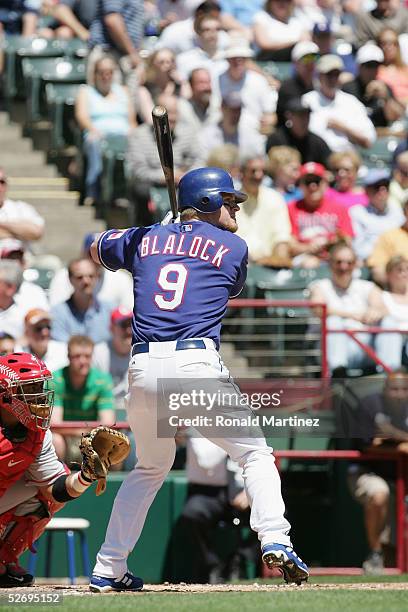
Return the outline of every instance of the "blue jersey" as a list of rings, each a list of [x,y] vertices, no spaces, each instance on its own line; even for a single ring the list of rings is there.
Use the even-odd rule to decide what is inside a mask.
[[[98,252],[101,263],[109,270],[127,269],[132,275],[134,282],[133,342],[166,341],[204,337],[213,339],[218,347],[222,319],[226,310],[228,299],[239,294],[245,282],[247,266],[247,245],[241,238],[230,232],[201,221],[188,222],[118,230],[110,230],[102,234],[98,242]]]

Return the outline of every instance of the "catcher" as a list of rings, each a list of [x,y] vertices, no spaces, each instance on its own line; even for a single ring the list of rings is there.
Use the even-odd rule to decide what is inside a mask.
[[[18,558],[28,548],[33,551],[33,544],[42,533],[54,514],[63,507],[65,503],[78,497],[91,486],[94,481],[98,481],[96,495],[105,491],[107,473],[110,466],[123,460],[129,453],[129,442],[127,436],[105,426],[98,427],[82,437],[80,448],[83,457],[80,471],[73,473],[57,459],[49,429],[53,403],[53,391],[49,388],[52,377],[44,362],[28,353],[12,353],[0,357],[0,587],[19,587],[32,585],[35,579],[18,565]]]

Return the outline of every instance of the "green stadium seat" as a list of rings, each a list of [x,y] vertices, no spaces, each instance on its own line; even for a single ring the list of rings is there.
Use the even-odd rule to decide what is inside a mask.
[[[47,109],[47,115],[52,124],[51,135],[51,148],[57,151],[74,144],[74,136],[70,128],[70,123],[74,116],[75,102],[79,87],[79,84],[67,83],[54,83],[50,82],[45,84],[45,94]]]
[[[8,36],[5,40],[3,46],[5,57],[5,81],[5,96],[9,104],[13,98],[24,99],[25,95],[25,85],[22,70],[22,59],[32,57],[60,57],[64,55],[63,47],[61,41],[38,38],[32,39],[19,36]]]
[[[116,199],[127,198],[128,193],[125,163],[125,157],[128,145],[128,140],[126,136],[110,135],[104,138],[101,145],[102,153],[103,170],[101,181],[101,199],[102,209],[101,213],[103,218],[106,218],[106,213],[107,209]]]
[[[36,57],[34,58],[25,58],[22,63],[23,69],[23,74],[26,82],[27,98],[27,111],[28,123],[32,123],[43,118],[47,118],[46,113],[45,88],[47,83],[59,83],[80,84],[85,82],[86,78],[86,69],[85,64],[82,60],[64,57],[62,58],[52,58]]]
[[[259,66],[265,73],[270,75],[282,82],[283,81],[289,78],[293,75],[293,66],[292,62],[286,62],[264,61],[258,61],[256,62]]]
[[[150,196],[153,204],[154,210],[153,214],[155,222],[161,221],[166,214],[170,209],[170,202],[168,192],[165,187],[151,187],[150,192]]]
[[[369,168],[380,168],[389,167],[392,161],[393,154],[400,141],[397,137],[383,137],[377,139],[375,143],[368,149],[360,148],[359,151],[365,165]]]

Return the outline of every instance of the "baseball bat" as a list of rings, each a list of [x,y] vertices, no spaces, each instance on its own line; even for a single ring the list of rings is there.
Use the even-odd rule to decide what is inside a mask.
[[[174,167],[172,141],[168,118],[167,109],[163,106],[158,105],[153,108],[152,113],[153,124],[159,156],[165,179],[169,196],[173,220],[176,219],[178,212],[177,198],[174,177]]]

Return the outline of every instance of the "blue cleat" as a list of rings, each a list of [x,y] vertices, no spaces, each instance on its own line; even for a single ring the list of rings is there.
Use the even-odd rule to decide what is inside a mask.
[[[295,583],[299,586],[302,581],[307,581],[309,575],[309,571],[307,566],[298,556],[294,551],[292,547],[279,544],[267,544],[262,549],[262,559],[269,569],[278,568],[282,573],[286,583]]]
[[[142,579],[131,574],[128,572],[121,578],[109,578],[92,575],[89,587],[90,591],[102,593],[113,591],[138,591],[142,590],[144,585]]]

